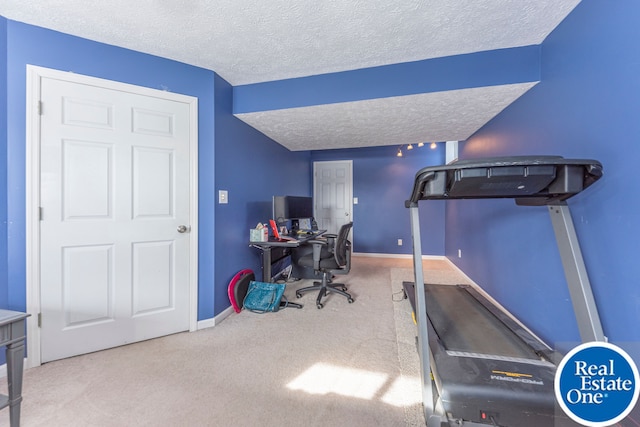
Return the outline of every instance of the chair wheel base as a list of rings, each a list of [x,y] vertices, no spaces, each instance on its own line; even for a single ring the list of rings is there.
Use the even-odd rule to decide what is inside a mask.
[[[321,300],[331,293],[339,294],[345,297],[350,304],[354,302],[353,298],[347,291],[348,289],[346,285],[338,283],[327,283],[326,277],[325,275],[323,282],[313,282],[313,285],[298,289],[295,292],[296,298],[301,298],[304,293],[311,291],[320,291],[316,300],[316,307],[321,310],[324,306],[324,304]]]

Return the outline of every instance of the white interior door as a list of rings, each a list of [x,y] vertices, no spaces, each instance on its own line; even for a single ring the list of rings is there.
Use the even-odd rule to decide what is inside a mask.
[[[187,330],[190,326],[191,240],[190,227],[192,195],[190,161],[192,111],[189,103],[99,85],[93,81],[89,83],[44,77],[40,81],[40,307],[41,311],[40,350],[42,362],[63,358]]]
[[[319,229],[325,229],[330,233],[336,234],[342,225],[352,220],[352,196],[353,192],[352,173],[352,160],[341,161],[314,162],[314,190],[315,218],[318,225]]]

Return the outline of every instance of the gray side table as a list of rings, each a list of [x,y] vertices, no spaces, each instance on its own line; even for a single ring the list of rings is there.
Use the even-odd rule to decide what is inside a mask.
[[[0,410],[8,406],[10,411],[10,427],[18,427],[20,424],[20,407],[22,399],[22,388],[23,368],[25,352],[26,320],[29,314],[13,311],[0,309],[0,346],[6,346],[6,359],[8,390],[8,396],[0,395]]]

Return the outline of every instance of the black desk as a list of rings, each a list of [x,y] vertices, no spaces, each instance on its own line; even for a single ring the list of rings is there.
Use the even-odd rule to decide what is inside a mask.
[[[26,318],[31,315],[19,312],[0,309],[0,346],[6,346],[6,359],[8,390],[8,396],[0,395],[0,409],[10,406],[10,427],[18,427],[20,423],[20,407],[22,399],[22,388],[23,366],[25,351]]]
[[[271,276],[272,248],[296,248],[310,240],[319,237],[327,231],[325,230],[319,230],[311,234],[297,234],[295,238],[297,240],[289,241],[278,241],[271,237],[269,241],[263,242],[256,242],[250,241],[248,245],[260,249],[262,253],[262,271],[263,275],[262,280],[266,282],[271,281]]]

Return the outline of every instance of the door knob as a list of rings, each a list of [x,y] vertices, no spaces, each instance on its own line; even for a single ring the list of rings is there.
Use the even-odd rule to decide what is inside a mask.
[[[177,231],[180,233],[184,233],[190,231],[190,226],[180,225],[177,227]]]

